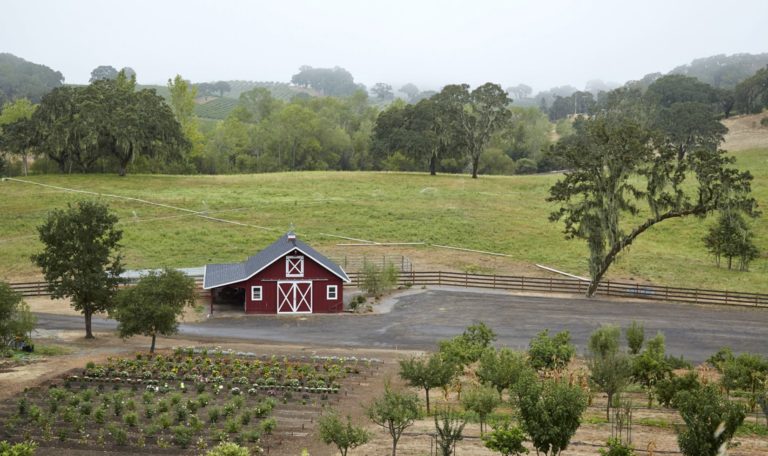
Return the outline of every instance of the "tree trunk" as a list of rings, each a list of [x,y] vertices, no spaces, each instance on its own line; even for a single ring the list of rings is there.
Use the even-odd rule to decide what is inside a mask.
[[[26,177],[28,174],[28,160],[27,153],[23,153],[22,156],[23,171],[23,175]]]
[[[121,161],[119,165],[119,169],[118,173],[120,177],[122,177],[126,176],[127,170],[127,165]]]
[[[612,399],[612,394],[608,394],[607,397],[606,416],[607,421],[610,422],[610,410]]]
[[[586,297],[592,297],[597,290],[600,282],[605,273],[621,251],[625,248],[631,245],[635,238],[652,226],[666,219],[682,217],[689,215],[700,215],[708,213],[704,207],[697,207],[693,209],[682,211],[672,211],[662,214],[655,218],[646,220],[647,221],[635,228],[625,237],[611,247],[611,249],[602,260],[599,269],[593,276],[586,293]]]
[[[430,175],[435,176],[436,174],[436,156],[433,154],[430,158],[429,167],[430,171]]]
[[[152,336],[151,346],[150,349],[150,353],[154,353],[155,349],[156,341],[156,333],[153,333]]]
[[[85,324],[86,335],[85,338],[88,339],[94,339],[94,337],[92,331],[92,315],[93,311],[87,310],[85,312],[84,310]]]
[[[430,410],[430,405],[429,392],[429,388],[425,388],[426,396],[426,407],[427,413],[429,416]]]
[[[475,179],[478,177],[477,170],[478,172],[479,160],[479,155],[477,155],[472,157],[472,178]]]
[[[728,270],[731,270],[732,268],[732,257],[730,256],[728,256]]]
[[[396,456],[397,453],[396,453],[398,441],[398,439],[394,438],[393,439],[393,443],[391,456]]]

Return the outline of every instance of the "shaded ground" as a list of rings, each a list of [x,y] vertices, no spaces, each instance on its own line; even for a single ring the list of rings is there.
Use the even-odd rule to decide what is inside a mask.
[[[530,339],[546,327],[552,331],[569,330],[580,352],[584,349],[589,334],[601,324],[628,325],[632,319],[644,323],[647,339],[660,330],[665,334],[668,352],[695,362],[703,361],[724,345],[740,351],[768,354],[768,312],[759,309],[704,306],[643,301],[634,302],[570,297],[548,297],[524,296],[501,292],[441,288],[412,291],[396,298],[390,312],[370,315],[316,315],[309,317],[246,316],[214,318],[181,326],[181,336],[186,338],[235,339],[279,343],[314,344],[320,346],[423,350],[433,350],[437,341],[454,336],[474,321],[484,321],[498,333],[498,344],[517,349],[525,349]],[[83,327],[82,318],[62,315],[38,314],[40,329],[79,329]],[[94,328],[101,331],[115,328],[115,321],[94,319]]]

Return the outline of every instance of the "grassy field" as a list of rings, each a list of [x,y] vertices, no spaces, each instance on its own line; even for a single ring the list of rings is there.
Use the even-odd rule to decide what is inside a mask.
[[[305,172],[257,175],[188,176],[130,175],[124,178],[111,175],[36,176],[27,179],[32,182],[138,198],[197,211],[208,211],[208,215],[255,226],[241,226],[212,221],[170,208],[102,196],[119,215],[124,233],[124,251],[128,268],[200,266],[208,262],[239,261],[273,241],[293,223],[302,238],[322,249],[334,249],[341,240],[327,234],[383,242],[423,242],[505,253],[512,258],[469,256],[479,271],[495,270],[486,260],[545,264],[578,274],[586,274],[586,249],[583,241],[565,241],[559,225],[546,221],[552,206],[545,201],[547,191],[559,175],[484,177],[474,180],[464,175],[440,175],[434,178],[424,174],[390,173]],[[610,272],[608,278],[641,280],[667,285],[768,292],[768,265],[763,257],[745,273],[718,269],[703,248],[701,239],[712,220],[669,220],[645,233]],[[40,248],[35,231],[49,210],[88,196],[9,180],[0,183],[0,210],[4,216],[0,220],[0,279],[17,280],[38,275],[28,257]],[[755,173],[754,192],[763,208],[768,206],[768,149],[755,149],[738,152],[739,164]],[[760,219],[753,222],[761,252],[768,251],[768,226]],[[448,252],[434,247],[418,248],[422,256],[438,258]],[[387,253],[399,253],[395,247]]]

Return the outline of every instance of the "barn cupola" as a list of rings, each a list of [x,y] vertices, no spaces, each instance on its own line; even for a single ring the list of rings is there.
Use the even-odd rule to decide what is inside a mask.
[[[287,234],[287,240],[295,244],[296,240],[296,235],[293,229],[290,229]]]

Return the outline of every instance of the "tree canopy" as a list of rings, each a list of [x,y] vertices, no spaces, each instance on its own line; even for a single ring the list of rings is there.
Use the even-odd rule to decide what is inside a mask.
[[[148,336],[152,338],[150,352],[154,352],[157,335],[169,336],[178,332],[178,319],[183,313],[186,307],[194,306],[196,297],[196,288],[194,280],[177,270],[167,268],[160,272],[152,271],[140,279],[136,285],[131,287],[120,290],[115,299],[116,304],[111,311],[113,318],[118,321],[118,332],[123,339],[136,335]]]
[[[716,147],[720,142],[704,138],[692,141],[683,147],[669,135],[650,130],[625,117],[604,114],[578,122],[574,135],[560,142],[557,150],[569,169],[551,189],[548,200],[561,206],[549,216],[552,221],[564,221],[566,239],[578,238],[586,241],[590,251],[589,265],[591,280],[587,293],[590,297],[595,293],[602,277],[621,252],[646,230],[665,220],[689,216],[705,216],[715,210],[730,207],[754,214],[757,202],[750,196],[752,175],[733,167],[734,158]],[[639,215],[642,221],[632,223]]]
[[[355,83],[352,74],[340,67],[328,68],[314,68],[310,66],[301,66],[298,74],[292,75],[291,82],[297,85],[305,87],[310,87],[327,96],[335,96],[340,97],[349,96],[362,87]]]
[[[70,298],[72,308],[84,314],[85,320],[86,338],[93,338],[91,319],[93,313],[107,311],[113,306],[117,288],[124,280],[119,276],[123,271],[122,257],[119,250],[123,232],[116,227],[118,219],[104,203],[84,200],[75,205],[69,204],[67,209],[56,209],[50,212],[43,224],[38,227],[39,238],[43,245],[43,251],[32,256],[33,262],[41,268],[53,299]]]

